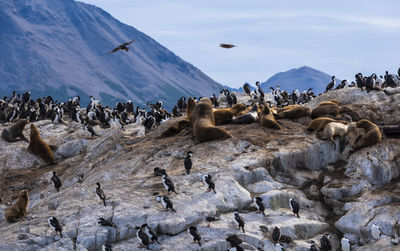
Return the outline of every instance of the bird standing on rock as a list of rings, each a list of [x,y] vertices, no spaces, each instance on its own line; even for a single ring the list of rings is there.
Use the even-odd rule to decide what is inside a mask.
[[[138,239],[140,243],[140,247],[146,247],[148,250],[150,242],[150,241],[143,228],[141,227],[134,227],[139,230],[137,232],[136,236],[137,234],[137,239]]]
[[[239,214],[238,210],[235,210],[233,214],[235,220],[238,224],[239,230],[242,229],[243,233],[245,233],[244,226],[245,223],[244,220]]]
[[[53,216],[48,219],[48,222],[50,226],[51,227],[57,232],[60,234],[61,238],[63,238],[62,231],[62,226],[56,217]]]
[[[193,237],[193,241],[198,243],[198,244],[201,248],[201,236],[196,227],[192,226],[190,226],[187,230],[189,234]]]
[[[216,193],[215,188],[215,183],[214,183],[210,174],[208,174],[203,176],[203,182],[207,187],[208,185],[208,189],[207,192],[211,192],[209,191],[213,190],[215,194]]]
[[[91,134],[91,138],[94,136],[100,136],[94,131],[93,127],[87,124],[84,126],[84,128],[86,132]]]
[[[97,186],[96,191],[96,195],[97,195],[99,199],[103,201],[104,206],[106,206],[106,197],[103,190],[102,190],[99,182],[96,183]]]
[[[280,240],[281,236],[280,228],[276,226],[273,230],[272,237],[274,243],[276,243]]]
[[[331,243],[329,239],[330,239],[330,235],[329,234],[325,234],[321,237],[320,241],[321,245],[321,250],[324,251],[329,251],[333,248],[332,247]]]
[[[192,151],[188,151],[187,154],[187,155],[184,160],[184,166],[186,170],[186,173],[189,174],[190,174],[190,169],[191,171],[192,165],[193,163],[191,158],[193,153]]]
[[[158,242],[156,243],[160,244],[158,241],[158,237],[156,233],[154,232],[152,228],[149,227],[147,223],[146,223],[141,226],[145,233],[152,242]]]
[[[263,216],[265,216],[265,212],[264,214],[265,209],[264,205],[262,201],[262,198],[260,197],[255,197],[254,200],[255,205],[256,203],[257,210],[263,214]]]
[[[177,211],[173,208],[173,204],[172,203],[167,196],[157,196],[156,199],[159,203],[160,201],[163,206],[167,211],[170,209],[171,209],[171,211],[175,212]]]
[[[295,215],[299,218],[300,218],[299,213],[298,215],[299,211],[299,204],[291,198],[289,200],[289,205],[291,209],[294,214]]]
[[[58,176],[57,176],[55,171],[53,171],[53,175],[51,179],[52,183],[53,181],[54,187],[55,187],[57,192],[59,192],[59,190],[62,185],[61,181]]]
[[[175,186],[171,179],[169,178],[167,174],[163,174],[162,178],[162,182],[165,188],[168,192],[169,193],[173,192],[177,194],[177,192],[175,190]]]
[[[113,222],[111,221],[113,220],[107,220],[103,218],[99,218],[98,220],[98,224],[104,226],[108,226],[112,227],[117,228],[117,225]]]

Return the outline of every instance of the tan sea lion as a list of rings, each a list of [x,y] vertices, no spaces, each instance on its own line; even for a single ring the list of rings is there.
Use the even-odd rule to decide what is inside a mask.
[[[27,142],[28,143],[29,143],[28,139],[23,135],[24,126],[30,122],[26,119],[21,119],[16,122],[16,123],[9,127],[3,129],[1,136],[5,141],[10,142],[14,142],[22,140]]]
[[[281,129],[281,127],[275,119],[273,114],[269,106],[267,105],[265,105],[260,115],[260,125],[264,127],[277,129]]]
[[[329,122],[324,128],[322,135],[323,140],[324,139],[328,139],[334,143],[336,149],[336,145],[335,142],[333,138],[336,136],[340,136],[342,142],[344,141],[347,134],[354,131],[356,127],[356,123],[354,122],[351,123],[347,125],[340,122]]]
[[[10,223],[15,222],[15,220],[25,216],[27,211],[29,200],[28,195],[28,191],[26,190],[20,190],[18,199],[15,204],[11,205],[10,207],[5,210],[5,219]]]
[[[343,121],[336,120],[332,118],[326,117],[320,117],[315,119],[314,119],[308,124],[307,129],[309,131],[318,131],[316,132],[323,130],[326,125],[327,124],[331,122],[339,122],[345,124],[347,124],[347,122]]]
[[[54,156],[52,151],[49,145],[43,141],[40,137],[39,131],[37,127],[33,124],[31,124],[30,131],[30,143],[28,147],[28,151],[29,151],[40,157],[47,163],[53,163],[54,161]]]
[[[238,116],[242,111],[246,111],[247,107],[245,104],[236,104],[232,106],[233,107],[217,109],[213,111],[214,115],[215,123],[217,125],[221,125],[230,123],[232,120],[233,116]]]
[[[314,118],[326,116],[330,115],[334,117],[337,117],[338,113],[339,115],[340,107],[336,103],[329,101],[325,101],[327,102],[322,102],[322,105],[320,102],[319,106],[312,110],[311,117],[311,118],[315,119]]]
[[[212,107],[211,101],[207,98],[202,98],[196,105],[190,117],[192,121],[193,128],[193,132],[195,139],[199,142],[203,142],[218,139],[223,139],[227,138],[232,137],[228,132],[221,128],[215,126],[215,122]]]
[[[381,132],[379,127],[370,121],[365,119],[363,119],[356,123],[357,128],[362,128],[366,131],[364,135],[359,135],[354,142],[354,147],[355,149],[359,149],[365,147],[376,144],[380,142],[382,138]]]
[[[193,124],[191,119],[191,115],[196,105],[196,101],[191,97],[190,96],[188,100],[187,113],[187,119],[188,117],[190,127],[192,127],[192,123]]]
[[[303,117],[309,117],[311,114],[311,109],[307,107],[303,106],[296,106],[287,110],[280,112],[275,115],[276,118],[281,119],[297,119]]]

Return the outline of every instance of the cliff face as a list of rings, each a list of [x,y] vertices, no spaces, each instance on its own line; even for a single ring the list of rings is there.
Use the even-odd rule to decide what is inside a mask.
[[[52,249],[63,250],[100,250],[102,244],[111,243],[114,250],[139,250],[135,227],[147,223],[158,232],[160,244],[151,244],[152,250],[227,250],[229,245],[224,239],[230,234],[236,234],[243,239],[242,247],[251,250],[257,249],[274,250],[271,235],[273,227],[279,226],[282,234],[290,236],[294,242],[285,246],[285,250],[308,250],[312,239],[318,244],[323,233],[331,233],[333,250],[339,250],[341,237],[345,235],[353,245],[352,250],[381,250],[393,248],[391,241],[397,238],[395,224],[400,217],[398,203],[400,196],[399,173],[400,139],[384,138],[381,143],[352,153],[350,142],[340,154],[338,139],[335,148],[332,142],[319,140],[314,134],[305,131],[310,118],[294,120],[279,120],[285,128],[278,131],[262,128],[258,124],[244,125],[227,125],[223,127],[233,135],[232,139],[195,144],[191,134],[183,133],[171,138],[159,139],[161,132],[178,118],[167,122],[144,136],[143,128],[132,125],[127,126],[127,132],[95,127],[101,137],[91,139],[78,124],[54,125],[49,121],[35,122],[44,140],[57,147],[56,156],[58,164],[44,167],[42,161],[27,152],[27,142],[8,144],[0,139],[1,172],[0,181],[3,200],[2,209],[17,196],[19,189],[29,189],[30,201],[27,218],[13,224],[4,222],[3,210],[0,211],[0,250]],[[339,99],[341,103],[358,107],[362,117],[374,120],[373,114],[381,114],[377,121],[386,124],[399,123],[400,116],[393,118],[386,113],[391,109],[399,110],[392,101],[400,99],[400,94],[388,95],[376,92],[360,92],[354,88],[335,91],[322,95],[307,105],[314,107],[321,101],[334,98]],[[177,187],[177,193],[169,196],[177,213],[167,212],[156,201],[153,192],[166,193],[160,178],[152,176],[154,167],[164,168]],[[47,220],[51,216],[57,216],[64,228],[64,238],[60,238],[48,225]],[[196,226],[202,236],[202,248],[193,242],[185,230],[192,225]],[[183,158],[190,149],[193,153],[193,168],[191,174],[184,175]],[[200,178],[205,174],[211,174],[216,185],[216,194],[207,191]],[[107,207],[100,204],[94,192],[96,182],[100,182],[107,197]],[[231,214],[237,208],[245,221],[245,233],[239,232]],[[58,194],[49,180],[54,169],[64,183]],[[252,198],[260,195],[266,208],[265,217],[257,213]],[[96,224],[99,217],[112,218],[119,228],[101,227]],[[289,197],[300,203],[300,218],[295,217],[289,208]],[[376,242],[371,235],[371,224],[380,225],[382,238]],[[214,222],[208,227],[204,217],[220,215],[220,221]],[[239,101],[248,101],[246,96],[238,94]],[[261,224],[269,229],[266,233],[260,229]],[[348,141],[354,140],[355,135],[349,135]]]
[[[80,95],[85,104],[88,100],[88,96],[93,95],[108,105],[114,105],[116,101],[123,101],[130,99],[136,103],[144,104],[149,100],[164,100],[168,108],[172,108],[178,98],[182,96],[209,96],[219,91],[222,87],[195,67],[186,62],[145,34],[130,26],[123,24],[101,9],[94,6],[70,0],[34,0],[30,1],[14,0],[5,0],[0,2],[0,45],[2,49],[0,53],[0,92],[2,96],[10,94],[12,90],[23,91],[31,91],[36,96],[51,95],[57,99],[64,100],[75,95]],[[108,55],[106,54],[120,44],[134,39],[129,52],[121,51]]]

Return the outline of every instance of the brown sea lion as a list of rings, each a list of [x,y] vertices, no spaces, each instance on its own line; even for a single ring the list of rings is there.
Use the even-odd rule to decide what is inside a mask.
[[[193,132],[195,139],[199,142],[203,142],[218,139],[223,139],[227,138],[232,137],[228,132],[221,128],[215,126],[215,122],[213,113],[212,109],[212,105],[211,101],[207,98],[202,98],[196,105],[190,117],[192,121],[193,125]]]
[[[278,108],[277,106],[276,110],[278,113],[284,111],[289,110],[296,107],[303,106],[301,105],[296,104],[294,105],[289,105],[282,107]]]
[[[169,137],[170,137],[174,136],[178,134],[185,129],[188,129],[189,127],[189,121],[187,120],[181,120],[177,122],[168,127],[160,136],[160,138]]]
[[[259,105],[255,104],[251,107],[253,108],[247,113],[237,117],[234,119],[232,121],[233,124],[250,124],[256,122],[258,118],[258,106]]]
[[[187,113],[187,119],[188,117],[190,127],[192,127],[193,124],[191,119],[191,115],[196,105],[196,101],[191,97],[190,96],[188,100]]]
[[[355,122],[359,121],[361,118],[360,114],[356,111],[352,109],[348,106],[341,106],[339,112],[340,115],[346,115],[350,116],[351,120]]]
[[[217,109],[213,111],[214,115],[215,123],[217,125],[221,125],[230,123],[232,120],[233,116],[238,116],[242,111],[246,111],[247,107],[245,104],[236,104],[232,106],[233,107]]]
[[[303,106],[296,106],[287,110],[280,112],[275,115],[276,118],[281,119],[297,119],[303,117],[309,117],[311,114],[311,109],[307,107]]]
[[[11,205],[10,207],[5,210],[5,219],[10,223],[15,222],[15,220],[25,216],[27,211],[29,200],[28,195],[28,191],[26,190],[20,190],[18,199],[15,204]]]
[[[376,144],[380,142],[382,138],[381,132],[379,127],[370,121],[365,119],[363,119],[356,123],[357,128],[362,128],[365,130],[365,134],[361,136],[361,135],[358,136],[354,142],[354,147],[355,149],[359,149],[365,147]]]
[[[21,119],[11,126],[7,128],[3,129],[1,136],[5,141],[10,142],[14,142],[22,140],[27,142],[28,143],[29,143],[28,139],[23,135],[24,126],[30,122],[26,119]]]
[[[320,117],[315,119],[314,119],[308,124],[307,129],[309,131],[318,131],[316,132],[323,130],[326,125],[331,122],[339,122],[345,124],[347,124],[347,122],[333,119],[334,118],[324,117]]]
[[[28,151],[29,151],[40,157],[47,163],[53,163],[54,161],[54,156],[52,151],[49,145],[43,141],[40,137],[39,131],[37,127],[33,124],[31,124],[30,131],[30,143],[28,147]]]
[[[327,102],[323,102],[323,104],[318,104],[320,105],[313,110],[312,109],[311,118],[315,119],[314,118],[326,116],[330,115],[334,117],[337,117],[338,113],[339,115],[340,107],[336,103],[329,101],[325,101]]]
[[[264,127],[277,129],[281,129],[281,127],[275,119],[273,114],[269,106],[267,105],[265,105],[260,115],[260,125]]]

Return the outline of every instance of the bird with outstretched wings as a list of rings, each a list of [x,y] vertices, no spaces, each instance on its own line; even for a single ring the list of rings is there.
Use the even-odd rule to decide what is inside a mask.
[[[119,50],[125,50],[127,53],[129,50],[128,44],[129,45],[135,41],[136,40],[133,40],[129,42],[126,42],[113,49],[113,50],[108,53],[109,54],[111,54]]]
[[[220,43],[219,47],[220,45],[220,47],[229,49],[230,48],[237,47],[237,46],[232,44]]]

